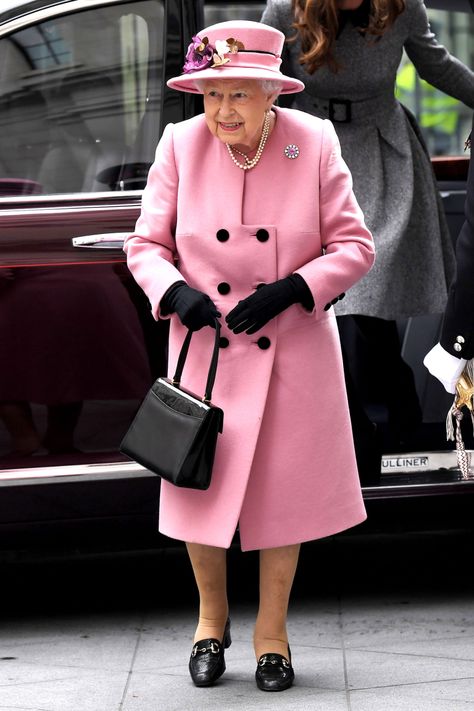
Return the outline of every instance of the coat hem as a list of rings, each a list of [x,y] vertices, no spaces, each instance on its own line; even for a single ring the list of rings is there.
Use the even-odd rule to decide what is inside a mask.
[[[268,542],[264,539],[259,543],[251,543],[247,545],[240,538],[240,547],[242,552],[249,552],[255,550],[260,550],[283,547],[291,545],[295,545],[325,538],[337,534],[354,527],[364,522],[367,518],[365,511],[364,514],[360,514],[340,525],[319,529],[311,534],[301,535],[285,540]],[[178,541],[186,543],[191,543],[219,548],[228,549],[232,546],[237,529],[231,537],[229,541],[217,543],[207,540],[200,540],[200,536],[190,536],[186,538],[171,534],[159,529],[161,534]]]
[[[297,536],[277,542],[273,541],[269,544],[265,541],[260,542],[258,545],[254,544],[247,546],[241,540],[241,548],[242,552],[249,552],[253,550],[261,550],[282,547],[291,545],[295,545],[322,539],[342,532],[362,523],[368,518],[366,513],[363,515],[356,516],[351,522],[321,530],[316,531],[312,534],[308,534]]]

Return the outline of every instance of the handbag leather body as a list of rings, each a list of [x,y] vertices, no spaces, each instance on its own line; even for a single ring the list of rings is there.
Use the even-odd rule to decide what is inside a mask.
[[[216,375],[219,351],[220,323],[215,321],[215,340],[209,369],[204,397],[200,397],[180,386],[180,382],[193,332],[188,331],[181,349],[173,379],[161,377],[156,380],[147,394],[120,445],[120,451],[143,466],[176,486],[204,490],[210,485],[218,434],[223,432],[223,410],[211,403],[212,391]]]

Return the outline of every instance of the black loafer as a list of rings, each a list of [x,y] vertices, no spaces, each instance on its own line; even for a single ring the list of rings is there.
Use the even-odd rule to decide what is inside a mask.
[[[189,669],[191,677],[195,685],[199,687],[204,687],[213,685],[218,678],[223,674],[226,668],[224,654],[224,650],[229,647],[231,643],[230,626],[230,619],[227,619],[223,638],[222,642],[214,638],[200,640],[194,644],[189,663]]]
[[[295,675],[291,662],[291,653],[288,647],[289,659],[277,653],[268,653],[263,655],[259,658],[255,675],[257,685],[260,690],[267,691],[282,691],[288,689],[293,683]]]

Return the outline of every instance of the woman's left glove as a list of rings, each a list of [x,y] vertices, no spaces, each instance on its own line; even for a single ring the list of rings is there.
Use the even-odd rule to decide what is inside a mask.
[[[273,318],[293,304],[300,303],[306,308],[310,310],[314,307],[314,301],[310,290],[304,279],[298,274],[293,274],[285,278],[269,284],[262,285],[252,294],[239,302],[229,313],[226,317],[226,321],[230,329],[237,335],[244,331],[250,335],[257,332]]]

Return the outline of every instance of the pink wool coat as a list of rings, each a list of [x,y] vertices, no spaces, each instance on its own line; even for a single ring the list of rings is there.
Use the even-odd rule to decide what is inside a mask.
[[[366,274],[374,261],[373,241],[354,196],[350,174],[341,157],[338,140],[331,123],[292,109],[275,108],[276,122],[257,167],[245,172],[231,162],[226,146],[210,134],[203,115],[165,128],[143,196],[141,216],[125,244],[129,269],[148,296],[155,319],[160,317],[160,300],[168,288],[179,279],[208,294],[222,313],[223,337],[213,401],[224,409],[224,432],[219,438],[211,486],[207,491],[183,490],[162,481],[159,528],[163,534],[181,540],[228,548],[238,525],[242,550],[283,546],[327,536],[358,524],[366,518],[357,472],[344,381],[338,333],[333,309],[323,307]],[[262,282],[271,282],[295,272],[304,278],[314,297],[315,307],[311,313],[298,304],[290,307],[254,335],[234,334],[227,328],[223,317]],[[194,333],[181,384],[202,395],[215,333],[210,327]],[[171,375],[186,331],[173,314],[170,333],[169,368]],[[283,150],[292,143],[299,147],[299,157],[289,160]]]

